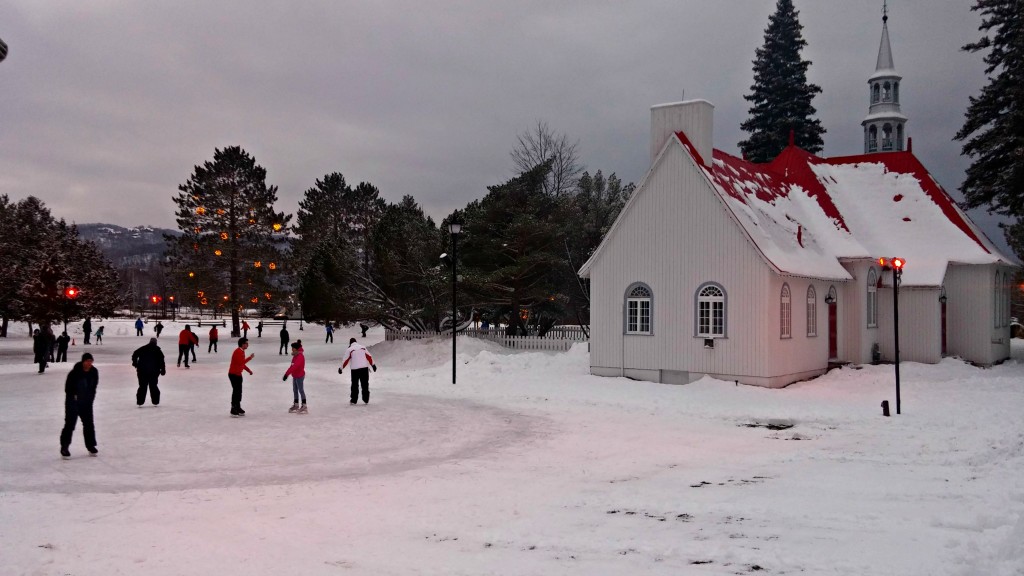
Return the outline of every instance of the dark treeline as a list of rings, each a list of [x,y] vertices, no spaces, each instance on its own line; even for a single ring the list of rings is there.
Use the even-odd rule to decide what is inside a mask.
[[[124,301],[122,285],[114,268],[93,243],[79,238],[77,228],[53,217],[48,208],[37,198],[31,197],[12,203],[7,195],[0,195],[0,218],[5,223],[6,231],[0,238],[0,262],[4,263],[0,279],[0,336],[6,336],[10,321],[25,321],[46,327],[57,322],[77,320],[88,317],[111,315]],[[70,288],[76,289],[73,293],[66,292]]]
[[[557,323],[589,324],[589,286],[575,273],[595,249],[634,189],[613,175],[584,172],[575,155],[577,147],[539,122],[535,131],[521,135],[512,156],[519,175],[504,183],[488,186],[486,195],[437,223],[408,195],[395,203],[385,201],[376,187],[366,182],[352,185],[341,172],[326,174],[305,191],[295,216],[274,211],[276,188],[265,183],[265,172],[244,150],[234,147],[216,151],[213,160],[198,167],[175,199],[181,237],[168,237],[167,273],[169,289],[179,294],[179,304],[235,315],[249,308],[265,314],[301,314],[307,321],[339,323],[368,322],[394,328],[440,331],[477,321],[508,325],[510,331],[525,333],[529,326],[541,334]],[[458,313],[452,317],[452,240],[448,225],[455,220],[463,225],[458,240]]]

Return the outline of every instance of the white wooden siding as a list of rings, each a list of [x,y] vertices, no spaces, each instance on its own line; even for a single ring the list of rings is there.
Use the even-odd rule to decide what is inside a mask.
[[[1009,327],[995,328],[994,309],[994,278],[996,270],[1013,273],[1013,268],[991,265],[961,265],[951,264],[947,269],[945,280],[947,303],[947,353],[978,364],[989,365],[1009,357]]]

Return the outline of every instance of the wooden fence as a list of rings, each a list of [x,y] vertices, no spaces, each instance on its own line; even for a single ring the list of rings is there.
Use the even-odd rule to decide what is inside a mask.
[[[558,332],[559,336],[551,336],[554,329],[544,337],[530,336],[506,336],[503,329],[467,329],[459,332],[458,336],[465,336],[492,341],[504,347],[522,350],[555,351],[568,351],[574,343],[586,341],[583,330],[576,327],[568,327]],[[398,331],[385,329],[385,340],[389,341],[400,340],[409,340],[429,338],[450,338],[450,332],[446,334],[434,332],[423,332],[403,330]]]

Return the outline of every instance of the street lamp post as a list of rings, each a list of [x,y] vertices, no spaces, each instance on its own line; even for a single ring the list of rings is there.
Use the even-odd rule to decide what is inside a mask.
[[[457,320],[457,239],[462,227],[460,222],[453,221],[448,225],[452,240],[452,342],[453,364],[452,383],[456,384],[456,373],[457,369],[456,354]]]
[[[69,302],[77,298],[80,292],[77,287],[71,286],[65,287],[64,294],[65,298],[62,305],[63,316],[64,332],[67,332],[68,312],[67,310]]]
[[[890,259],[880,258],[879,261],[883,268],[891,267],[893,274],[894,336],[894,356],[896,395],[896,413],[901,415],[900,373],[899,369],[900,361],[899,350],[898,307],[899,295],[898,288],[900,283],[901,277],[906,262],[904,258],[895,257]]]

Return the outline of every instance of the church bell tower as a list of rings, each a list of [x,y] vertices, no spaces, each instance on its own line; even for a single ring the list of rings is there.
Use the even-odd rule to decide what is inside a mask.
[[[862,122],[864,133],[864,154],[905,150],[905,125],[908,119],[900,112],[900,82],[902,78],[895,70],[887,25],[888,17],[887,2],[883,2],[883,22],[882,33],[875,71],[868,80],[870,100],[869,112]]]

